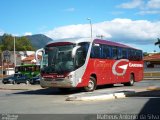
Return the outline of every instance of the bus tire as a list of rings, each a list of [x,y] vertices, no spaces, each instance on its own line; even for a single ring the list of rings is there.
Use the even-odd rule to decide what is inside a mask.
[[[130,78],[129,82],[123,84],[126,86],[133,86],[135,81],[134,74],[130,74]]]
[[[88,81],[88,86],[84,87],[84,90],[87,92],[91,92],[95,90],[97,85],[96,80],[95,78],[91,76],[89,82]]]

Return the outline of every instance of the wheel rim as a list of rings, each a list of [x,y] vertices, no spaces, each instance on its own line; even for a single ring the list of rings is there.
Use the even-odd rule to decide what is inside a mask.
[[[130,84],[133,85],[134,83],[134,78],[132,74],[130,81]]]
[[[134,83],[132,78],[130,82],[131,82],[132,85]]]
[[[93,90],[95,85],[93,84],[95,83],[91,80],[90,79],[88,86],[89,90]]]

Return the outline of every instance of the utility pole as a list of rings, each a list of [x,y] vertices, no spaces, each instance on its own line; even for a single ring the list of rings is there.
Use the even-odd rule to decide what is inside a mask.
[[[104,36],[102,35],[98,35],[95,37],[101,38],[99,39],[103,39]]]
[[[1,68],[2,72],[2,81],[3,79],[3,50],[2,52],[2,56],[1,54],[2,60],[2,70]]]
[[[14,70],[15,72],[16,62],[16,54],[15,41],[15,35],[14,38]]]
[[[91,18],[87,18],[88,21],[89,19],[90,27],[91,31],[90,29],[91,35],[91,42],[93,37],[92,34],[92,23]]]

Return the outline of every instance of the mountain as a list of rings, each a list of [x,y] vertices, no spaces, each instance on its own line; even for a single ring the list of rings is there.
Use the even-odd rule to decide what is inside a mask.
[[[48,42],[52,41],[54,40],[42,34],[34,34],[36,35],[32,35],[26,36],[30,41],[34,48],[35,47],[37,49],[44,47]]]
[[[52,41],[54,40],[42,34],[36,34],[34,35],[29,35],[24,37],[27,37],[35,49],[39,49],[45,46],[48,42]],[[1,45],[2,37],[2,36],[0,36],[0,43]]]
[[[2,37],[1,35],[0,38],[0,42],[1,44]]]

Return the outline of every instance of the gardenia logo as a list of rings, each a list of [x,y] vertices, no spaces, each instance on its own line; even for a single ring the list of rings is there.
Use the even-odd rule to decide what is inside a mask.
[[[122,59],[117,61],[113,64],[112,69],[112,71],[114,75],[121,76],[123,76],[125,74],[128,67],[128,66],[132,68],[135,67],[136,68],[143,67],[143,64],[133,64],[129,62],[130,61],[126,59]],[[121,69],[123,69],[123,71],[121,73],[116,71],[116,69],[117,67]],[[123,62],[124,64],[125,65],[118,66],[119,62],[120,63]]]

